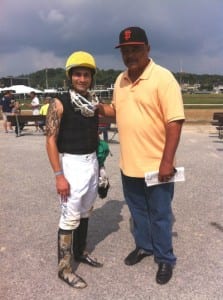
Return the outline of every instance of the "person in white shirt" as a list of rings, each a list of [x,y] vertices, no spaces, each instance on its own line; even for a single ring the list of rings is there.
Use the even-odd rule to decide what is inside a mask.
[[[39,115],[40,113],[40,105],[39,98],[37,97],[35,92],[33,91],[31,92],[30,93],[31,101],[30,106],[32,110],[32,114],[35,115]],[[36,131],[38,131],[39,127],[37,121],[36,124]]]
[[[33,90],[30,94],[31,100],[31,105],[30,103],[32,110],[32,114],[35,115],[39,115],[40,105],[40,103],[38,97],[37,97],[35,92]]]

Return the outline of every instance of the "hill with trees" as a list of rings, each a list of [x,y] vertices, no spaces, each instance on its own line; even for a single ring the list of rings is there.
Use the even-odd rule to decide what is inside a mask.
[[[62,68],[58,68],[54,69],[50,68],[51,69],[45,69],[29,74],[17,76],[20,78],[29,78],[29,83],[32,87],[41,89],[50,88],[65,88],[67,87],[69,83],[64,69]],[[95,78],[95,84],[100,85],[102,85],[106,87],[110,87],[115,81],[116,77],[121,73],[121,70],[115,70],[111,69],[107,70],[101,70],[97,69],[96,75]]]
[[[48,69],[44,69],[30,74],[18,76],[21,77],[29,78],[30,86],[41,89],[50,88],[66,88],[68,84],[68,81],[66,77],[65,70],[62,68],[50,68]],[[198,75],[200,74],[182,73],[174,73],[174,75],[180,84],[187,83],[191,85],[199,83],[201,89],[212,90],[214,86],[223,85],[223,75],[212,75],[206,74]],[[110,87],[114,83],[116,78],[123,70],[118,70],[110,69],[108,70],[98,69],[95,77],[95,81],[96,85],[102,85],[105,87]]]

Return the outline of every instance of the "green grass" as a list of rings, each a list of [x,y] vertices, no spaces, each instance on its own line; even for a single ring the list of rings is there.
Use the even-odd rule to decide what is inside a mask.
[[[223,108],[223,94],[183,94],[183,100],[185,109],[214,109]]]
[[[222,104],[223,106],[223,94],[183,94],[183,101],[187,106],[190,104],[194,104],[190,106],[193,108],[195,108],[197,107],[193,105],[196,104],[197,104],[198,107],[201,104],[210,104],[210,107],[214,107],[212,106],[216,104]],[[111,99],[104,99],[105,104],[106,103],[110,103],[111,101]],[[208,107],[207,105],[206,108]]]
[[[210,105],[219,104],[223,104],[223,94],[183,94],[183,98],[184,104],[212,104]]]
[[[223,94],[183,94],[183,101],[185,105],[185,109],[199,109],[220,108],[220,107],[223,108]],[[19,100],[21,104],[22,103],[30,103],[31,101],[31,99],[26,99],[24,100]],[[110,103],[111,100],[105,99],[104,103]],[[25,105],[21,108],[24,109],[31,109]],[[203,107],[202,104],[205,104]],[[218,105],[221,104],[222,106]],[[189,105],[192,104],[194,105]]]
[[[25,105],[21,106],[21,110],[31,110],[31,108],[26,104],[30,104],[32,100],[30,99],[32,98],[28,98],[24,99],[15,99],[17,100],[21,103],[19,104],[23,104]],[[41,105],[43,104],[43,100],[39,98],[40,102],[40,106]]]

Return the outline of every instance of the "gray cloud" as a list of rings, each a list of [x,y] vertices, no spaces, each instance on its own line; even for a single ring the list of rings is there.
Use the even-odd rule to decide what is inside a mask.
[[[94,0],[54,0],[50,1],[42,0],[35,1],[25,0],[16,1],[10,0],[2,0],[0,4],[0,17],[1,21],[0,32],[0,76],[25,74],[48,67],[63,67],[69,54],[77,50],[83,50],[91,52],[96,58],[98,67],[105,69],[111,68],[120,69],[124,68],[119,51],[114,49],[118,39],[119,32],[125,27],[135,25],[143,27],[147,32],[151,46],[151,55],[157,63],[164,65],[174,72],[182,70],[186,72],[197,73],[223,74],[223,36],[222,32],[223,4],[222,0],[189,0],[185,1],[173,0],[139,0],[132,2],[125,0],[114,1]]]

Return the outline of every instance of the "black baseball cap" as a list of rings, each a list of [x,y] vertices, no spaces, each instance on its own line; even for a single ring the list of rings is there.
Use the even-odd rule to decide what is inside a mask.
[[[145,32],[142,28],[138,27],[129,27],[124,29],[120,32],[119,39],[119,44],[114,48],[119,48],[123,46],[132,45],[148,45],[148,41],[147,36]]]

